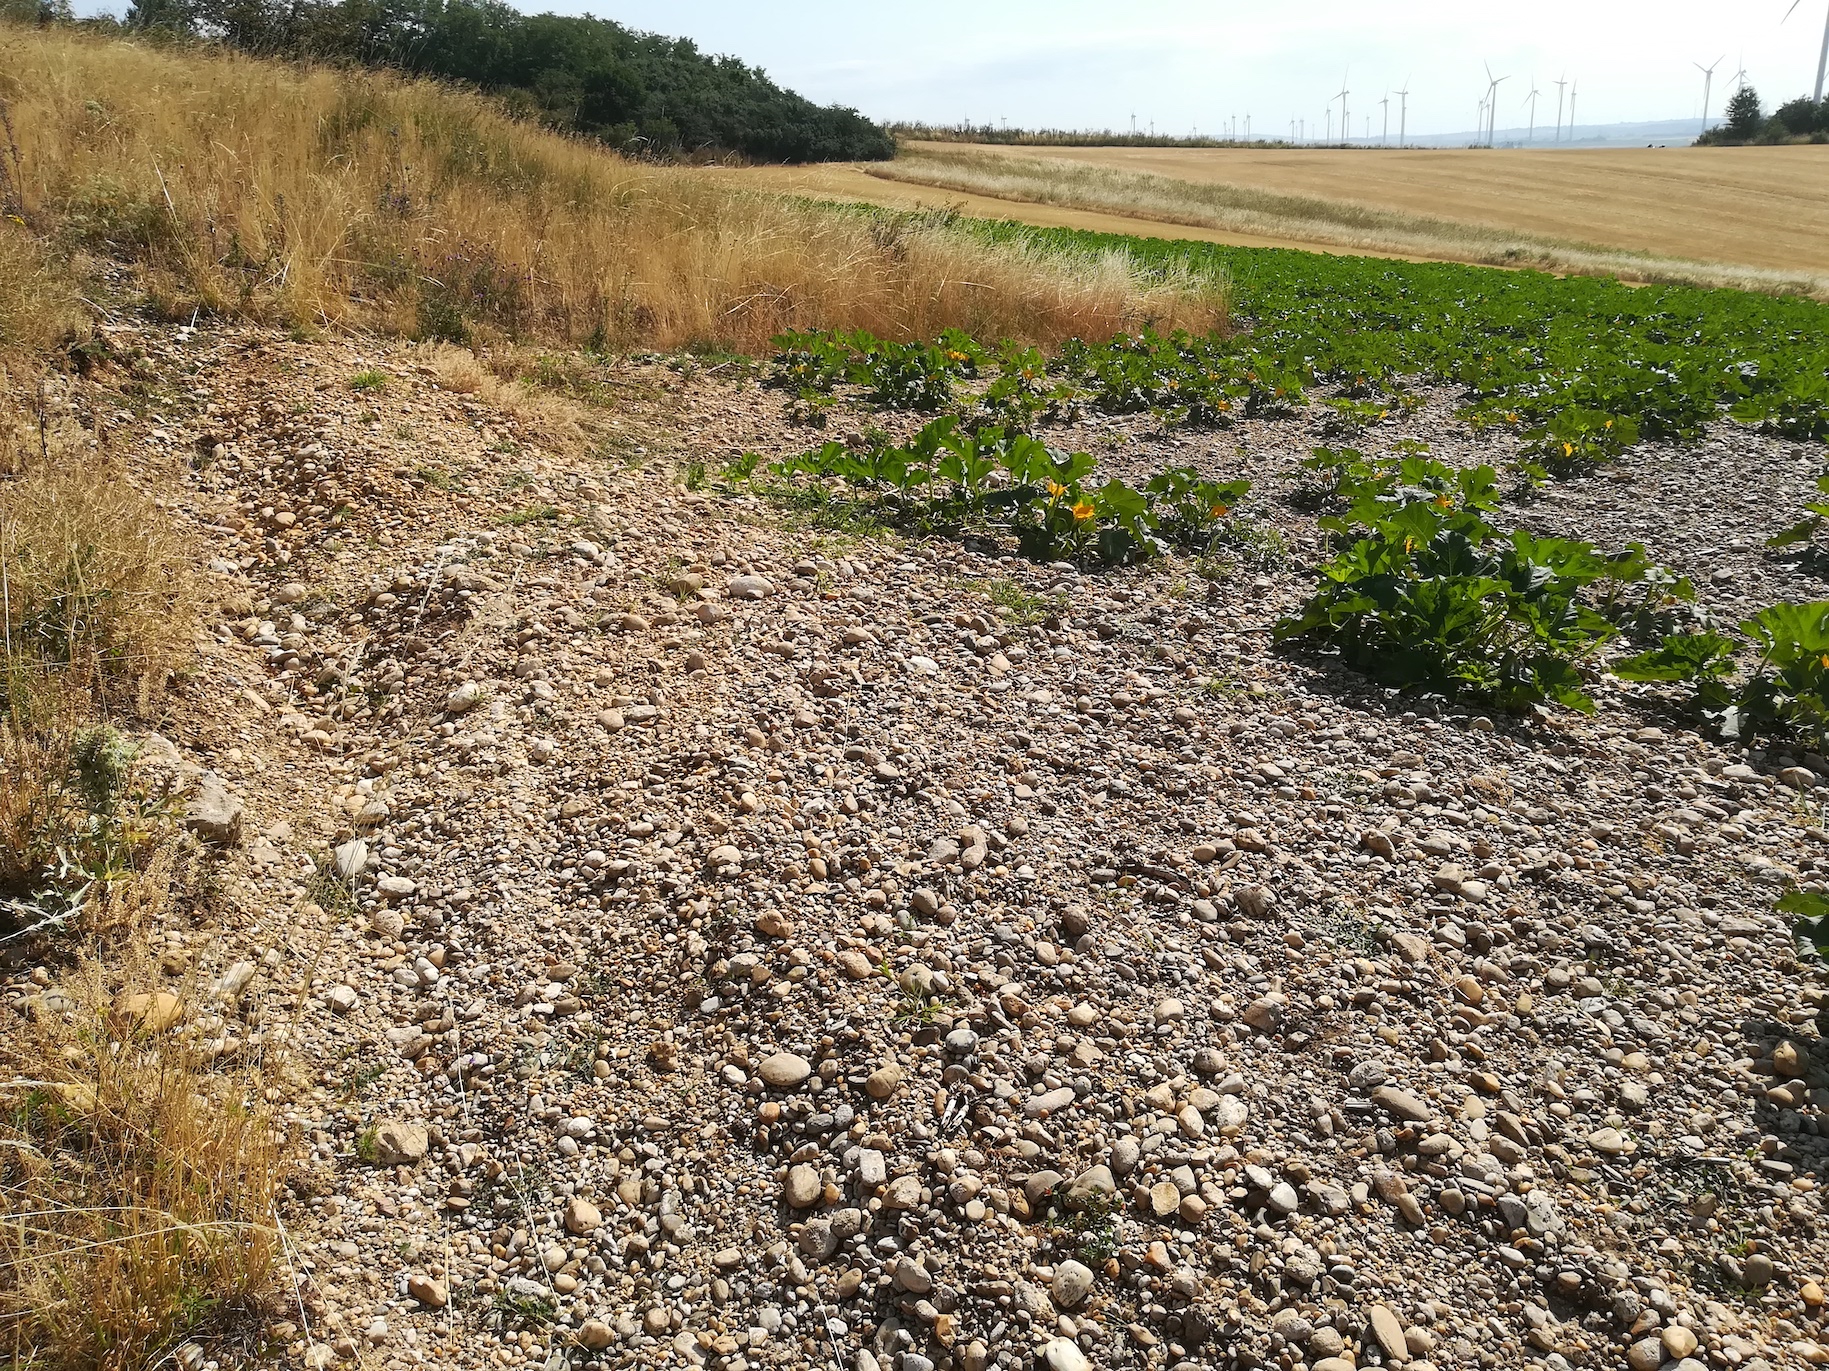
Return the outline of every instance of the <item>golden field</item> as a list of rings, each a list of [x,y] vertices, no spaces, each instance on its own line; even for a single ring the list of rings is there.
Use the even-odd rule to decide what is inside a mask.
[[[1058,148],[912,143],[893,164],[749,171],[743,176],[805,194],[823,194],[887,204],[958,203],[969,213],[1108,231],[1161,235],[1165,223],[1182,236],[1254,246],[1306,247],[1411,258],[1542,266],[1553,270],[1605,272],[1636,280],[1675,280],[1823,294],[1829,291],[1829,147],[1584,150],[1477,150]]]

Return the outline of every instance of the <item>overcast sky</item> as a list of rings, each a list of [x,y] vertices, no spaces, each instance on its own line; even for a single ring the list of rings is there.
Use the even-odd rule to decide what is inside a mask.
[[[1527,122],[1524,103],[1533,73],[1553,123],[1557,76],[1579,80],[1582,123],[1686,117],[1701,114],[1703,76],[1691,64],[1725,58],[1716,74],[1714,109],[1743,58],[1749,81],[1769,97],[1788,98],[1811,88],[1828,0],[1808,0],[1781,26],[1789,0],[1541,0],[1525,5],[1439,0],[1313,0],[1273,5],[1235,0],[928,0],[894,5],[818,0],[758,4],[748,0],[636,0],[596,11],[639,27],[686,34],[712,50],[736,52],[811,98],[852,104],[874,117],[1085,127],[1127,127],[1131,114],[1166,131],[1217,130],[1229,116],[1252,113],[1255,132],[1286,132],[1290,117],[1322,121],[1329,96],[1346,84],[1356,134],[1381,97],[1408,84],[1412,132],[1452,132],[1472,127],[1489,60],[1495,74],[1512,76],[1500,89],[1500,124]]]
[[[1741,63],[1768,106],[1811,89],[1829,0],[1807,0],[1781,25],[1790,0],[1536,0],[1527,6],[1451,0],[1312,0],[1268,5],[1256,0],[911,0],[897,4],[854,0],[550,0],[559,12],[597,14],[632,26],[692,38],[708,51],[734,53],[812,99],[853,105],[874,118],[1095,128],[1155,125],[1160,132],[1219,131],[1228,117],[1252,115],[1255,134],[1286,134],[1294,116],[1320,126],[1330,96],[1346,83],[1355,137],[1370,114],[1378,131],[1379,99],[1409,82],[1409,131],[1441,134],[1472,128],[1486,63],[1502,76],[1498,124],[1524,126],[1532,77],[1541,93],[1538,123],[1554,123],[1559,75],[1578,81],[1581,123],[1699,117],[1704,79],[1692,64],[1720,61],[1711,109],[1717,115]]]

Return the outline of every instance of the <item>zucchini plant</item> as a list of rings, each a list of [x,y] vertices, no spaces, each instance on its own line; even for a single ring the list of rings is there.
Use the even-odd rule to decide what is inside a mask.
[[[1618,630],[1605,608],[1619,603],[1621,587],[1644,576],[1647,561],[1637,545],[1611,557],[1578,540],[1537,537],[1521,529],[1505,535],[1484,517],[1497,503],[1497,477],[1490,467],[1455,469],[1415,456],[1359,485],[1347,512],[1320,520],[1335,535],[1337,554],[1323,567],[1321,584],[1298,615],[1279,622],[1275,631],[1278,642],[1310,641],[1336,653],[1349,665],[1389,685],[1473,696],[1513,709],[1548,701],[1590,712],[1594,703],[1583,687],[1586,670]]]

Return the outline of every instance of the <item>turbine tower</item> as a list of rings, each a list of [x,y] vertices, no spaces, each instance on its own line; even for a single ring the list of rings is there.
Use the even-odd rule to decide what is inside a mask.
[[[1381,136],[1381,146],[1388,146],[1388,127],[1389,121],[1388,116],[1389,112],[1388,108],[1390,97],[1388,90],[1386,94],[1379,102],[1383,112],[1383,124]]]
[[[1574,130],[1576,123],[1576,114],[1577,82],[1571,80],[1569,99],[1569,133],[1570,141],[1574,142]]]
[[[1829,18],[1826,18],[1823,41],[1817,72],[1813,99],[1820,104],[1824,98],[1825,75],[1829,68]],[[1800,5],[1803,0],[1793,0],[1793,4],[1780,23],[1787,21]]]
[[[1535,107],[1541,92],[1536,88],[1533,73],[1530,94],[1525,98],[1530,108],[1530,125],[1528,137],[1528,141],[1534,145]]]
[[[1555,142],[1560,143],[1562,139],[1562,125],[1567,82],[1566,78],[1560,78],[1554,82],[1558,89],[1558,109]]]
[[[1400,99],[1400,134],[1399,147],[1403,146],[1406,142],[1407,124],[1407,97],[1409,93],[1407,87],[1409,77],[1407,74],[1403,89],[1398,92]]]
[[[1486,69],[1489,79],[1488,97],[1486,102],[1488,147],[1494,146],[1496,131],[1496,98],[1498,86],[1505,80],[1510,79],[1509,76],[1493,77],[1488,63]]]
[[[1347,100],[1349,93],[1347,86],[1347,73],[1343,73],[1343,88],[1338,94],[1342,109],[1341,126],[1342,143],[1350,143],[1350,127]]]
[[[1708,126],[1708,117],[1709,107],[1712,90],[1712,77],[1714,71],[1724,59],[1724,55],[1717,58],[1715,63],[1706,67],[1698,63],[1694,64],[1698,70],[1703,72],[1705,76],[1704,96],[1702,109],[1701,132],[1706,133]]]

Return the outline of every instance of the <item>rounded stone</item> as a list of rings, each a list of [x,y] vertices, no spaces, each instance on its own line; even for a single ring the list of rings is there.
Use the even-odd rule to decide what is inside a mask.
[[[1069,1259],[1056,1266],[1050,1290],[1053,1301],[1060,1308],[1075,1308],[1086,1296],[1094,1283],[1094,1273],[1079,1261]]]
[[[793,1089],[803,1083],[812,1073],[812,1065],[805,1058],[793,1053],[778,1052],[763,1060],[758,1068],[757,1073],[766,1084],[781,1089]]]

